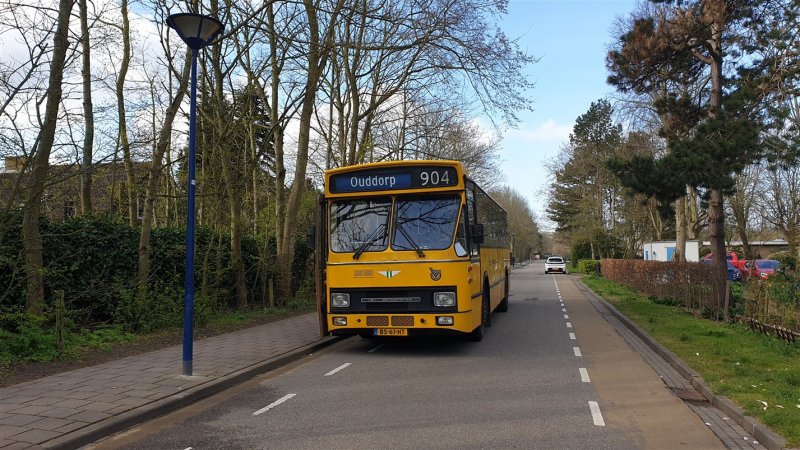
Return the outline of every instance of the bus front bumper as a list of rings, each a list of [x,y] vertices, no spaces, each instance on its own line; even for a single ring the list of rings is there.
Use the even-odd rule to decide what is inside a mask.
[[[331,333],[339,335],[406,336],[418,336],[457,333],[468,333],[474,330],[480,319],[479,315],[469,312],[451,312],[436,314],[343,314],[330,313],[327,317],[328,328]]]

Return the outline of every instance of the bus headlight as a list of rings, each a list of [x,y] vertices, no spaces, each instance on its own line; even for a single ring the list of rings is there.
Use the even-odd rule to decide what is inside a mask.
[[[350,306],[350,295],[347,293],[331,293],[331,306],[338,308],[345,308]]]
[[[450,307],[455,306],[456,302],[456,296],[454,292],[435,292],[433,296],[433,300],[434,306],[441,307]]]

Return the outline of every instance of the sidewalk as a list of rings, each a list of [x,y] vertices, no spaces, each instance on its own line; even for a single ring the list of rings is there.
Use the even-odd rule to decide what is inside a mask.
[[[301,358],[337,340],[332,337],[320,339],[317,313],[310,313],[194,342],[193,377],[183,376],[182,345],[63,373],[0,389],[0,448],[4,450],[34,448],[76,448],[108,435],[191,403],[259,374]]]

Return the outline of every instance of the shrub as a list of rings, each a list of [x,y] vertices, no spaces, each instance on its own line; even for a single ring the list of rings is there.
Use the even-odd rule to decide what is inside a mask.
[[[767,259],[772,259],[780,261],[780,267],[782,271],[796,272],[797,269],[798,259],[796,256],[787,251],[783,251],[770,254]]]
[[[578,269],[577,267],[578,272],[590,275],[594,275],[599,273],[600,267],[600,260],[583,259],[578,262]]]

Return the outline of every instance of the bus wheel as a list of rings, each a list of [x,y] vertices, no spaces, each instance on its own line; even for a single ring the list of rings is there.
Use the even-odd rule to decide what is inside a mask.
[[[497,307],[496,311],[501,312],[508,312],[509,290],[509,280],[506,274],[504,285],[504,296],[502,300]]]
[[[478,342],[482,340],[484,334],[483,331],[483,325],[482,323],[467,335],[467,339],[474,342]]]

